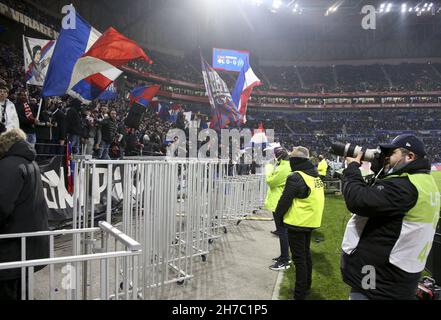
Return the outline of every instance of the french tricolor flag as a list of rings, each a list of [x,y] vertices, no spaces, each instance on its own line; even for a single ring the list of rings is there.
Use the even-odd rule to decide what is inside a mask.
[[[126,38],[111,27],[103,35],[88,24],[82,17],[76,14],[76,29],[62,29],[58,38],[44,84],[43,91],[43,96],[59,96],[67,94],[79,99],[85,103],[89,103],[100,96],[122,73],[118,68],[130,61],[140,59],[152,63],[150,59],[136,43]]]
[[[237,81],[234,89],[232,93],[232,99],[241,115],[241,121],[244,125],[246,122],[246,117],[248,101],[252,93],[254,87],[261,85],[261,81],[255,74],[250,66],[248,58],[246,58],[244,64]]]

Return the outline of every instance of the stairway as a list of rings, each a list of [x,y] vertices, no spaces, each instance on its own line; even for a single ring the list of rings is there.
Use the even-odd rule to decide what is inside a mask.
[[[392,80],[391,79],[384,67],[382,64],[381,66],[380,66],[383,73],[385,77],[389,84],[389,87],[392,88],[393,86]]]
[[[298,79],[301,85],[302,90],[303,89],[305,88],[303,79],[301,75],[299,70],[298,69],[296,65],[294,68]]]

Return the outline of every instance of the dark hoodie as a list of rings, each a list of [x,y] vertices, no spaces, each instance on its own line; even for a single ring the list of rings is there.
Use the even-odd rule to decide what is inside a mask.
[[[43,194],[43,190],[39,168],[34,161],[36,156],[35,151],[24,139],[23,133],[19,130],[12,130],[0,136],[0,234],[31,232],[43,231],[48,230],[48,208]],[[28,238],[26,244],[27,250],[27,260],[48,258],[49,245],[47,237]],[[20,238],[10,240],[0,240],[0,262],[21,261],[21,249]],[[21,273],[19,269],[0,271],[0,281],[20,278]]]
[[[354,162],[350,164],[344,172],[343,181],[343,193],[348,210],[357,215],[368,219],[363,229],[359,231],[360,237],[357,247],[350,255],[345,253],[342,254],[341,270],[344,281],[356,291],[361,292],[372,299],[414,299],[417,283],[420,277],[420,273],[408,273],[391,264],[389,260],[390,254],[400,235],[405,213],[415,206],[418,198],[418,192],[407,177],[392,177],[385,179],[387,175],[376,181],[374,185],[365,184],[359,169],[360,165]],[[420,158],[410,163],[391,175],[399,175],[405,173],[414,174],[419,173],[430,174],[430,160]],[[376,290],[362,290],[362,280],[367,275],[361,271],[366,264],[375,267],[376,273]]]
[[[282,196],[279,201],[277,208],[275,212],[275,219],[283,220],[284,216],[292,205],[295,198],[304,199],[308,197],[311,191],[300,174],[294,172],[297,171],[301,171],[310,176],[315,178],[319,176],[316,168],[309,159],[297,158],[290,158],[291,169],[294,173],[291,174],[287,179],[284,190]],[[289,229],[300,231],[309,231],[313,229],[301,227],[295,227],[290,225],[284,224]]]

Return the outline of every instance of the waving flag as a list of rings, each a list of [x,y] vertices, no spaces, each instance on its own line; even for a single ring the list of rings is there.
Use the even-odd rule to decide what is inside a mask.
[[[43,96],[61,96],[67,93],[68,91],[71,80],[74,67],[79,58],[87,52],[97,40],[101,37],[101,33],[89,25],[82,17],[77,14],[76,17],[76,29],[62,29],[56,43],[54,51],[44,84],[43,91]]]
[[[211,107],[212,109],[210,127],[212,129],[219,130],[229,128],[234,128],[239,126],[241,116],[232,98],[227,85],[213,68],[201,57],[202,65],[202,72]]]
[[[130,100],[132,104],[137,103],[147,108],[152,100],[156,96],[160,89],[160,85],[152,85],[154,86],[146,87],[137,87],[131,92],[130,96]]]
[[[67,93],[72,96],[79,99],[85,103],[89,103],[95,99],[113,83],[122,73],[118,68],[130,61],[138,59],[143,59],[151,64],[151,61],[141,48],[134,42],[126,38],[111,27],[102,35],[76,14],[76,29],[62,29],[56,45],[43,90],[43,96],[59,96]]]
[[[241,116],[242,123],[246,123],[246,119],[247,107],[248,101],[252,93],[254,87],[262,85],[260,79],[256,76],[251,67],[249,63],[248,58],[245,58],[245,63],[241,71],[235,86],[232,96],[233,100],[236,105]]]

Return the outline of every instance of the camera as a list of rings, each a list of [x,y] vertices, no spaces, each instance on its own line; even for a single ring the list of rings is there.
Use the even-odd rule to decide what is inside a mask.
[[[364,161],[371,162],[379,158],[381,153],[380,148],[374,149],[366,149],[357,145],[352,144],[348,143],[347,144],[339,142],[334,142],[331,147],[330,152],[331,153],[338,156],[356,158],[362,151],[364,154],[361,160]]]
[[[417,300],[441,300],[441,287],[437,286],[435,280],[429,277],[425,277],[420,281],[419,281],[416,293],[416,296]]]

